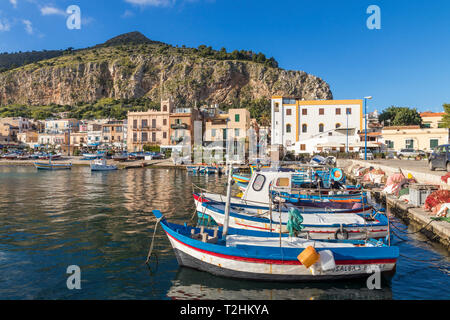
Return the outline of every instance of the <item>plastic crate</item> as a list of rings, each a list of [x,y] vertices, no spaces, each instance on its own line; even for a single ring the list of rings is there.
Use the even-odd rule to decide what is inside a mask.
[[[414,184],[415,185],[410,185],[409,196],[410,194],[410,203],[415,206],[420,207],[424,205],[426,199],[429,195],[435,191],[439,190],[439,187],[434,185]]]

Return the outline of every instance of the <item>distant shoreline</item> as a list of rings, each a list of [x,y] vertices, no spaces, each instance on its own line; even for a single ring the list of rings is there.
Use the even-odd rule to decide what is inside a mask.
[[[174,165],[170,159],[163,160],[139,160],[124,162],[119,162],[112,160],[106,161],[110,164],[114,163],[120,169],[127,169],[148,167],[166,169],[186,169],[186,165]],[[26,167],[33,166],[35,162],[48,162],[48,160],[41,160],[37,159],[29,160],[12,160],[0,159],[0,166],[22,166]],[[89,167],[92,160],[81,160],[81,157],[64,157],[60,160],[53,160],[54,163],[64,164],[71,163],[75,167]]]

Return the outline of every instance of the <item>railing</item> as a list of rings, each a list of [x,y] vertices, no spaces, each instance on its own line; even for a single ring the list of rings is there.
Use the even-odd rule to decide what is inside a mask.
[[[188,129],[188,124],[183,123],[181,124],[173,124],[171,125],[171,129]]]
[[[143,126],[139,126],[137,127],[133,127],[132,130],[135,131],[161,131],[161,127],[157,127]]]

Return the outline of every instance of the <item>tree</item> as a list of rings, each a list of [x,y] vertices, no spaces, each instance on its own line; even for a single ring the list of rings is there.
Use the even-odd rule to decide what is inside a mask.
[[[420,115],[416,109],[412,109],[407,107],[401,107],[391,106],[382,112],[379,117],[380,122],[384,123],[384,125],[397,126],[420,125],[422,124],[422,119]]]
[[[443,124],[445,128],[450,128],[450,104],[443,104],[444,112],[445,110],[445,116],[444,114],[442,121],[443,119]]]

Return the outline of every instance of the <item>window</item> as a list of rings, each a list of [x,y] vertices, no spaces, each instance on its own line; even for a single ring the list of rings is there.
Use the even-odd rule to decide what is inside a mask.
[[[291,133],[291,126],[292,125],[288,124],[286,126],[286,133]]]
[[[292,109],[288,108],[287,110],[286,108],[286,114],[287,116],[292,115]]]
[[[163,112],[167,112],[167,108],[168,109],[166,104],[165,106],[164,104],[163,108]]]
[[[148,121],[146,120],[142,120],[141,124],[142,122],[142,128],[144,128],[148,126]]]
[[[322,132],[320,133],[324,132],[324,124],[320,123],[319,126],[319,132]]]
[[[163,132],[163,139],[166,139],[167,137],[167,132]]]
[[[276,182],[276,186],[283,187],[289,187],[289,178],[278,178]]]
[[[258,174],[255,179],[252,186],[254,191],[261,191],[264,185],[266,179],[264,175]]]
[[[156,134],[154,131],[152,134],[152,141],[155,142],[156,140]]]
[[[351,108],[347,108],[346,110],[346,114],[351,115],[352,113],[352,109]]]
[[[137,120],[133,120],[133,128],[137,129]]]
[[[211,136],[214,137],[216,136],[216,129],[212,129],[211,132]]]
[[[439,143],[439,140],[437,139],[430,139],[430,149],[433,149],[437,147]]]
[[[336,123],[335,128],[336,126],[336,130],[337,129],[341,127],[341,124],[340,123]]]
[[[240,122],[240,115],[239,114],[235,114],[235,122]]]
[[[340,115],[341,113],[341,109],[340,108],[336,108],[336,115]]]
[[[319,111],[319,115],[324,115],[324,108],[320,108]]]
[[[152,119],[152,128],[156,128],[156,119]]]
[[[386,140],[386,144],[387,148],[391,149],[394,148],[394,141],[388,140]]]
[[[307,115],[307,109],[302,109],[302,115]]]
[[[279,112],[279,103],[275,103],[274,110],[275,112]]]
[[[305,133],[307,132],[307,124],[303,124],[302,127],[302,132]]]
[[[163,125],[166,126],[167,124],[167,119],[163,119]]]
[[[235,133],[234,131],[235,135],[235,137],[239,137],[239,132],[240,134],[239,129],[235,129]]]
[[[148,136],[147,132],[143,132],[145,133],[142,133],[142,140],[143,142],[147,142],[148,140]]]
[[[431,128],[431,123],[423,123],[423,128]]]
[[[305,144],[301,144],[300,146],[300,150],[303,151],[307,150],[306,149],[306,145]]]
[[[405,148],[409,149],[413,149],[414,147],[414,140],[412,139],[406,139],[405,142]]]

